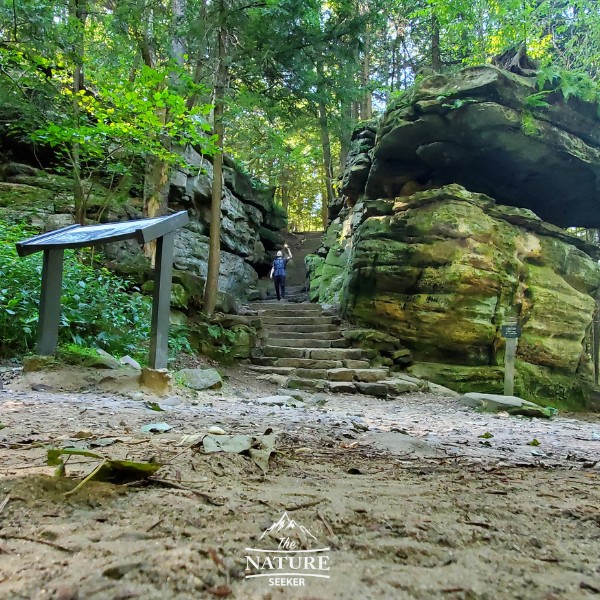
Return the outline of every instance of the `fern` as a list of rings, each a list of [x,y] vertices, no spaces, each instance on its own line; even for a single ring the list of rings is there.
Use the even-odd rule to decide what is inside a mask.
[[[599,116],[600,114],[600,85],[585,73],[577,71],[571,71],[560,68],[554,65],[549,65],[539,70],[537,78],[537,85],[540,91],[527,97],[526,101],[529,106],[536,107],[546,107],[550,105],[543,99],[549,94],[556,93],[561,94],[566,103],[572,98],[577,98],[584,101],[599,104]]]

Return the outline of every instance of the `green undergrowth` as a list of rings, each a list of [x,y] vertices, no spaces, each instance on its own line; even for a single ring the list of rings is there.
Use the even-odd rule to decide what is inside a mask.
[[[85,251],[66,251],[64,265],[62,307],[59,334],[59,345],[72,344],[84,348],[100,348],[117,357],[128,354],[143,362],[147,360],[150,329],[151,299],[143,294],[128,281],[115,275],[106,269],[89,266],[83,262],[90,254]],[[35,344],[42,271],[42,252],[23,258],[18,257],[14,243],[38,233],[22,225],[8,222],[0,217],[0,356],[18,356],[33,351]],[[186,331],[182,327],[171,329],[170,344],[170,354],[192,351]]]

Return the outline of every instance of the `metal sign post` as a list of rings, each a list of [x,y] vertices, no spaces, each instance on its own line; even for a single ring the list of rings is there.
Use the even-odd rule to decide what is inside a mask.
[[[501,336],[505,338],[506,342],[505,355],[504,393],[508,397],[514,395],[514,384],[515,362],[516,352],[518,339],[521,334],[521,330],[516,318],[509,318],[506,323],[501,326]]]

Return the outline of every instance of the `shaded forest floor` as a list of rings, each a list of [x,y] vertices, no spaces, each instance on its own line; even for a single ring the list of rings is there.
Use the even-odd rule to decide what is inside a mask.
[[[5,373],[5,386],[0,395],[0,514],[0,599],[112,600],[121,599],[364,599],[561,599],[598,598],[600,588],[600,418],[564,416],[548,421],[480,414],[461,406],[456,399],[420,394],[384,401],[362,396],[305,395],[303,408],[259,403],[257,399],[276,393],[275,387],[259,380],[243,367],[229,369],[223,390],[192,393],[177,389],[170,397],[158,399],[120,381],[113,390],[82,371],[27,375]],[[271,587],[267,578],[245,579],[246,547],[256,547],[260,534],[285,512],[309,530],[329,551],[330,580],[308,579],[304,587]],[[152,486],[90,483],[71,496],[64,496],[77,482],[53,477],[53,468],[45,464],[47,446],[63,447],[72,441],[111,458],[165,462]],[[259,436],[270,428],[280,435],[267,474],[245,455],[226,453],[206,454],[193,437],[216,425],[228,433]],[[67,476],[82,478],[98,461],[73,455],[67,464]],[[163,434],[141,433],[141,426],[156,422],[166,422],[173,428]],[[146,406],[148,400],[156,401],[166,410],[157,413]]]

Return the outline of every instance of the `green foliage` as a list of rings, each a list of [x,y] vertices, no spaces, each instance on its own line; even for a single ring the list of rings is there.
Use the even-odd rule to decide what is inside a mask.
[[[559,93],[566,103],[572,97],[589,102],[600,103],[600,84],[584,72],[567,70],[557,65],[549,65],[539,70],[537,81],[537,85],[541,91],[528,97],[528,103],[539,101],[543,97],[553,93]]]
[[[146,361],[149,336],[151,303],[149,298],[131,289],[128,282],[114,275],[104,268],[96,269],[81,263],[74,251],[67,251],[65,256],[61,320],[59,334],[59,343],[66,344],[67,351],[85,355],[86,350],[75,350],[76,347],[97,347],[117,356],[128,354],[138,357],[142,361]],[[0,355],[22,354],[34,349],[42,267],[42,253],[37,253],[21,259],[17,255],[14,243],[31,236],[33,232],[20,225],[11,224],[0,219]],[[173,331],[170,340],[170,353],[192,352],[186,332],[182,327]]]
[[[524,134],[532,137],[539,136],[540,132],[538,124],[534,116],[529,112],[524,112],[521,117],[521,129]]]
[[[205,321],[201,321],[193,324],[193,331],[192,336],[194,344],[201,353],[227,364],[231,363],[237,358],[248,358],[250,349],[249,345],[256,338],[257,334],[256,329],[243,325],[235,325],[231,328],[225,327],[219,323]]]
[[[470,98],[457,98],[451,102],[442,104],[442,106],[447,108],[454,109],[458,109],[462,107],[473,103],[477,103],[478,100]]]
[[[98,355],[95,349],[78,345],[74,343],[67,343],[60,346],[57,353],[59,358],[68,364],[73,364],[78,365],[83,364],[87,359],[92,360],[97,359]]]
[[[203,87],[193,83],[190,77],[175,66],[169,64],[168,68],[158,70],[143,65],[134,81],[120,80],[108,82],[94,81],[93,85],[97,90],[93,96],[83,89],[73,99],[73,93],[67,86],[60,89],[61,94],[78,105],[78,116],[67,113],[63,119],[50,121],[32,133],[32,139],[59,148],[68,156],[73,143],[77,143],[82,154],[91,166],[94,160],[99,165],[110,161],[112,171],[119,174],[128,173],[134,158],[150,155],[169,164],[185,165],[185,161],[179,150],[187,144],[193,144],[208,153],[214,152],[214,138],[205,135],[211,129],[205,118],[211,107],[205,104],[188,108],[186,104],[186,96],[204,91]],[[168,79],[177,73],[179,88],[176,93],[168,87]],[[163,142],[168,138],[169,144]]]
[[[551,105],[544,99],[552,92],[543,90],[536,93],[528,96],[526,99],[526,103],[528,107],[535,108],[546,108]]]

